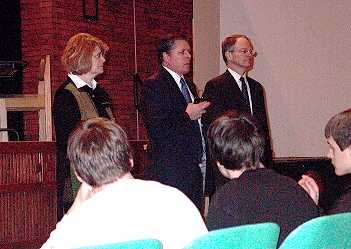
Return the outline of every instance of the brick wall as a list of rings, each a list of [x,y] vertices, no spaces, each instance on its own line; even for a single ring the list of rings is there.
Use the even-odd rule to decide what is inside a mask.
[[[60,56],[68,39],[73,35],[80,32],[85,32],[93,34],[108,43],[110,50],[107,63],[105,65],[105,73],[97,78],[98,82],[108,91],[112,99],[114,110],[119,122],[127,132],[131,139],[137,139],[137,128],[139,127],[139,139],[146,139],[146,133],[139,116],[139,125],[137,125],[137,113],[134,106],[132,77],[136,69],[134,51],[133,0],[98,0],[98,8],[99,19],[95,21],[86,20],[83,16],[83,0],[21,0],[22,52],[22,58],[30,64],[24,71],[23,80],[23,88],[25,93],[35,93],[37,88],[37,74],[40,57],[46,54],[51,54],[51,71],[53,96],[60,83],[67,77],[60,63]],[[136,20],[136,31],[137,69],[142,79],[146,79],[157,67],[156,52],[154,46],[155,41],[162,35],[169,32],[177,32],[187,35],[191,40],[192,32],[192,0],[135,0]],[[36,114],[30,113],[25,115],[25,134],[27,140],[38,140],[38,124]]]

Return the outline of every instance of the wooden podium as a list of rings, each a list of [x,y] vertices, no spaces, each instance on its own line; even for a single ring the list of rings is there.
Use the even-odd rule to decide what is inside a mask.
[[[41,244],[46,241],[51,231],[54,229],[57,222],[56,165],[56,151],[54,142],[0,142],[0,249],[29,249],[40,248]]]

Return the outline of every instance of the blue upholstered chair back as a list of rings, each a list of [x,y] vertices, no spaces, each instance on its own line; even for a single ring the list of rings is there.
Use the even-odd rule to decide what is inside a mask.
[[[276,249],[280,229],[278,225],[274,223],[258,223],[260,224],[244,225],[235,227],[227,228],[211,231],[208,233],[193,241],[183,249],[249,249]]]
[[[129,241],[117,243],[109,244],[99,245],[84,247],[78,248],[81,249],[163,249],[162,244],[159,240],[153,239],[146,239],[144,240],[139,240]]]
[[[304,223],[291,232],[283,242],[279,248],[280,249],[347,249],[351,249],[351,213],[342,213],[339,214],[324,216],[313,219]]]

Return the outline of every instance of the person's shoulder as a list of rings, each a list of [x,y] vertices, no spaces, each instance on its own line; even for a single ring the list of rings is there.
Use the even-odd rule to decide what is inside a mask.
[[[329,209],[325,211],[329,214],[334,214],[346,212],[351,212],[351,189],[345,193],[340,196],[334,203],[330,209]]]
[[[97,84],[96,89],[95,87],[94,93],[101,102],[111,102],[110,97],[106,90],[99,84]]]
[[[313,201],[307,193],[293,178],[280,174],[272,169],[263,168],[252,171],[258,176],[254,180],[260,185],[264,192],[268,194],[272,200],[284,201],[286,205],[292,205],[309,210],[307,215],[318,215],[319,212],[317,207]]]
[[[156,199],[163,202],[167,205],[171,204],[172,205],[176,202],[180,205],[182,203],[186,205],[190,203],[192,204],[192,203],[188,197],[182,192],[176,188],[162,183],[150,180],[134,180],[135,184],[138,184],[140,188],[144,189],[150,196],[150,199]]]
[[[227,81],[227,79],[226,72],[213,78],[209,80],[206,84],[207,87],[207,85],[212,86],[210,85],[216,86],[220,85]]]
[[[293,186],[298,186],[297,182],[291,178],[287,176],[280,174],[274,170],[273,169],[265,168],[258,168],[260,169],[253,170],[252,173],[257,175],[261,177],[263,179],[270,180],[270,182],[273,178],[276,182],[282,183],[280,182],[286,182],[286,185]]]
[[[261,179],[265,179],[267,182],[271,182],[272,186],[278,191],[285,194],[290,196],[292,199],[296,199],[303,200],[310,202],[310,204],[314,206],[314,204],[312,200],[305,190],[292,178],[278,173],[272,169],[268,169],[266,168],[260,170],[265,173],[261,174]]]
[[[56,94],[60,94],[64,92],[67,92],[68,90],[64,88],[66,88],[68,84],[73,84],[71,80],[68,77],[66,80],[62,81],[59,87],[57,88],[56,93]]]
[[[143,82],[143,86],[145,86],[150,87],[159,85],[159,82],[163,80],[162,77],[162,76],[159,71],[156,71],[145,80]]]
[[[170,193],[176,195],[183,195],[183,193],[179,190],[176,188],[156,181],[150,180],[146,180],[134,179],[133,182],[143,188],[147,188],[151,191],[154,191],[159,192],[164,194],[168,194]]]
[[[150,89],[157,90],[157,89],[162,92],[168,90],[171,85],[172,81],[174,81],[173,77],[164,69],[160,68],[162,69],[160,69],[150,76],[143,82],[142,89]]]
[[[262,84],[256,80],[248,76],[247,75],[247,80],[249,83],[250,84],[256,87],[257,88],[261,89],[263,90],[264,88]]]
[[[264,186],[268,188],[273,188],[278,191],[285,192],[293,191],[294,192],[304,192],[295,180],[287,176],[277,173],[275,170],[266,168],[257,168],[259,169],[245,171],[239,178],[240,183],[245,182],[250,185],[250,184]]]
[[[95,90],[102,93],[107,94],[107,93],[104,87],[102,86],[100,85],[102,84],[97,84]]]
[[[74,97],[72,93],[72,92],[65,88],[68,86],[66,85],[73,84],[71,81],[67,80],[63,81],[56,91],[54,97],[54,99],[53,104],[55,109],[55,106],[61,107],[64,104],[74,102]]]
[[[70,215],[66,214],[56,225],[55,229],[50,232],[50,235],[48,239],[41,247],[41,249],[62,248],[67,248],[71,246],[70,243],[72,237],[76,230],[77,231],[78,231],[76,225],[77,227],[77,222],[74,215]]]
[[[217,203],[217,205],[221,205],[221,203],[227,203],[234,199],[232,197],[236,197],[242,193],[243,184],[241,183],[240,178],[234,178],[224,184],[217,189],[211,199],[211,203]]]

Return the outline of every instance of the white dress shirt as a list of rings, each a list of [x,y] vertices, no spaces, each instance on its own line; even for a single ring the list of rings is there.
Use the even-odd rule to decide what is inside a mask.
[[[241,77],[243,77],[246,85],[247,87],[249,99],[249,102],[251,114],[253,114],[252,103],[251,97],[251,93],[249,85],[246,78],[246,74],[242,75],[242,76],[236,72],[229,68],[228,69],[228,70],[230,73],[234,78],[240,90],[242,91],[242,82],[240,80]]]

